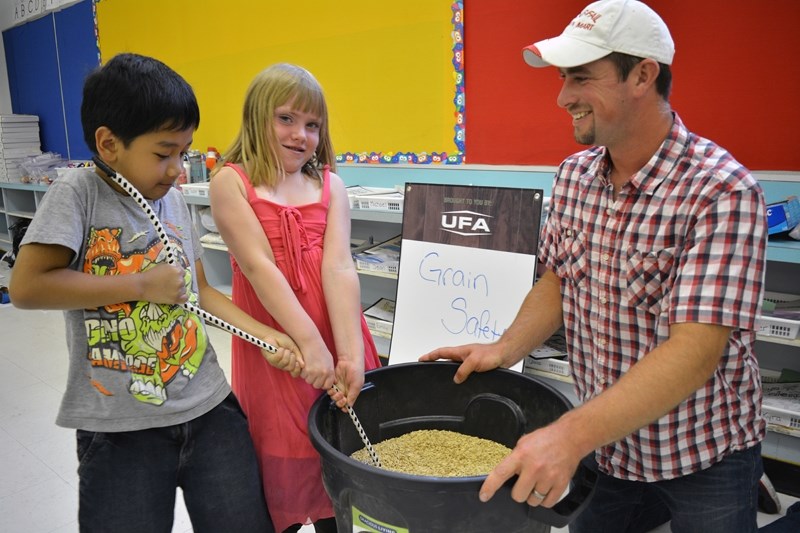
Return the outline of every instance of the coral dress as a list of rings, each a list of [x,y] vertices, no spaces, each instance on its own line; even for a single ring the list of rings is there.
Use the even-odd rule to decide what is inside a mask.
[[[332,504],[323,487],[320,458],[308,437],[307,418],[311,405],[323,392],[271,366],[263,357],[258,347],[235,336],[232,342],[232,387],[248,418],[250,430],[259,458],[265,495],[276,530],[280,532],[291,525],[334,516]],[[321,271],[324,238],[330,194],[329,168],[325,168],[321,201],[300,206],[284,206],[259,197],[242,169],[235,165],[227,164],[239,173],[247,193],[248,200],[270,242],[277,265],[291,286],[298,300],[316,325],[324,341],[336,360],[335,344],[322,286]],[[252,316],[280,331],[285,331],[263,307],[251,284],[232,257],[233,277],[232,301]],[[380,363],[373,340],[362,314],[361,325],[364,342],[366,371],[378,367]]]

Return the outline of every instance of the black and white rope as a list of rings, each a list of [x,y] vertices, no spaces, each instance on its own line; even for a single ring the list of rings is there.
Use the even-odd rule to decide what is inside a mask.
[[[174,252],[166,231],[155,213],[141,193],[126,179],[99,159],[95,158],[96,165],[119,185],[127,194],[133,198],[149,218],[165,248],[167,264],[175,265],[177,261],[177,256]],[[181,305],[186,310],[196,314],[214,325],[242,338],[272,353],[277,353],[277,348],[224,321],[191,303],[187,302]]]
[[[382,468],[380,460],[367,435],[353,409],[350,405],[346,405],[347,411],[363,443],[369,454],[374,466]],[[341,392],[337,385],[335,384],[331,387],[337,392]]]
[[[100,159],[96,157],[93,159],[98,168],[122,188],[128,195],[132,197],[141,208],[148,216],[165,248],[167,263],[172,265],[176,264],[177,259],[167,234],[156,214],[143,196],[130,182]],[[182,306],[186,310],[198,315],[215,326],[225,330],[255,345],[272,353],[278,352],[276,347],[230,324],[210,313],[186,301]],[[381,463],[362,426],[352,406],[346,405],[347,411],[361,439],[369,453],[373,463],[377,467],[381,468]],[[332,388],[337,392],[341,392],[339,388],[334,384]]]

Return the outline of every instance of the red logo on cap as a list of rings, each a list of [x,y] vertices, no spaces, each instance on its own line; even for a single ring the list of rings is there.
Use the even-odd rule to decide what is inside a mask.
[[[592,19],[594,23],[597,23],[598,19],[602,17],[602,14],[595,12],[597,11],[591,10],[584,10],[581,14],[581,16],[585,16],[588,17]]]
[[[602,15],[593,10],[584,10],[580,15],[573,20],[572,25],[573,27],[590,31],[592,30],[594,26]],[[579,20],[585,17],[591,19],[592,22],[585,21]]]

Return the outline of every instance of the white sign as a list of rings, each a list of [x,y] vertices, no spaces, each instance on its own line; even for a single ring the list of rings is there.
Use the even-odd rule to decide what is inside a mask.
[[[510,188],[406,183],[396,305],[389,357],[389,364],[415,362],[423,354],[440,347],[495,342],[512,323],[523,301],[533,284],[537,262],[536,255],[543,197],[541,190]],[[522,370],[521,361],[514,369]]]
[[[471,343],[486,343],[496,341],[511,324],[532,284],[536,266],[536,256],[404,239],[402,243],[401,261],[398,279],[398,302],[395,313],[390,360],[392,364],[417,361],[420,356],[436,348]],[[522,362],[514,369],[521,370]]]

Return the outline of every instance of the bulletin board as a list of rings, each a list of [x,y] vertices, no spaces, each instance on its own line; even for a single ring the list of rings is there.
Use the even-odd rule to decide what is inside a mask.
[[[799,170],[800,160],[796,131],[800,118],[800,108],[791,102],[800,92],[800,65],[793,57],[800,48],[800,34],[795,27],[800,15],[800,3],[796,0],[706,0],[695,2],[677,2],[673,0],[644,0],[666,21],[676,45],[671,104],[690,130],[728,149],[735,158],[752,170]],[[497,0],[487,1],[465,0],[465,25],[467,120],[466,156],[469,163],[535,165],[557,165],[568,155],[584,148],[573,141],[571,117],[555,103],[561,86],[556,68],[531,68],[522,60],[522,48],[536,41],[558,35],[590,0]]]
[[[421,355],[439,347],[496,341],[511,324],[534,282],[543,198],[542,190],[478,186],[407,183],[405,188],[402,239],[395,310],[388,364],[415,362]]]
[[[84,77],[98,65],[98,55],[94,33],[94,20],[92,2],[84,1],[13,27],[3,32],[3,37],[13,113],[39,116],[39,127],[42,150],[59,153],[64,159],[82,160],[89,159],[91,154],[84,140],[80,118],[80,106]]]
[[[321,82],[328,103],[333,144],[340,161],[375,162],[425,162],[434,157],[459,163],[464,141],[457,138],[457,79],[462,66],[456,58],[463,45],[453,29],[461,24],[463,1],[431,0],[406,0],[396,3],[353,0],[288,2],[272,0],[207,1],[187,0],[101,0],[96,5],[99,47],[103,62],[118,52],[134,52],[157,57],[183,75],[195,90],[201,108],[201,122],[193,145],[203,150],[210,145],[224,151],[238,131],[245,91],[257,73],[275,62],[291,62],[307,68]]]

